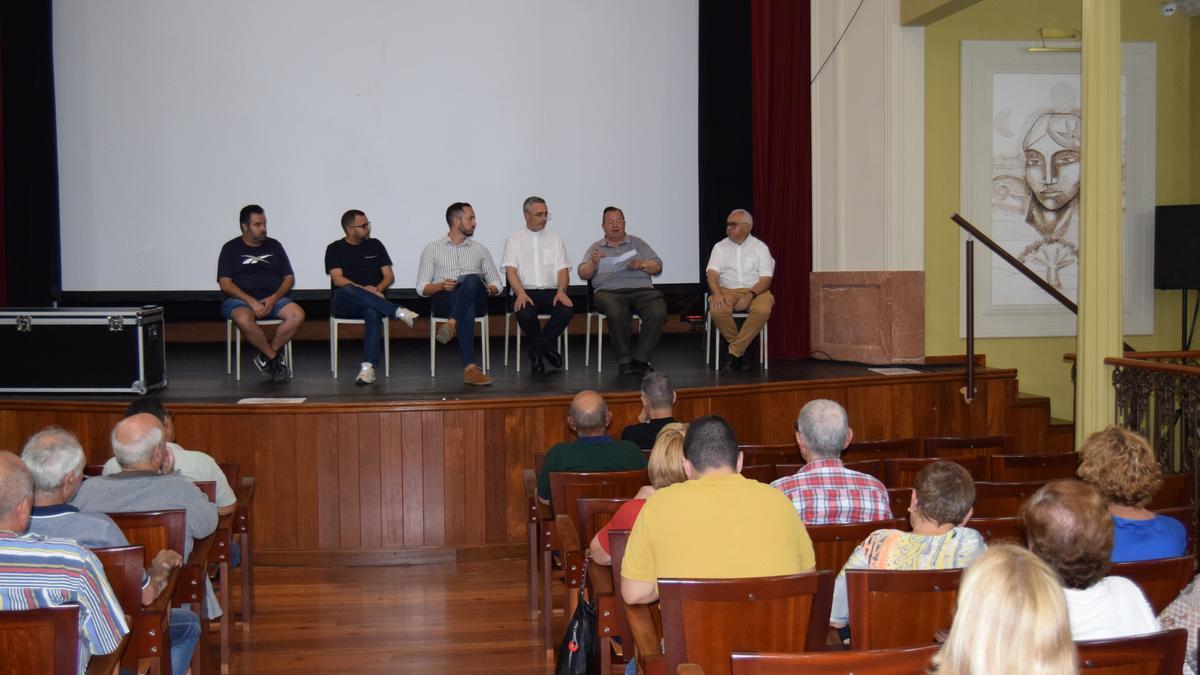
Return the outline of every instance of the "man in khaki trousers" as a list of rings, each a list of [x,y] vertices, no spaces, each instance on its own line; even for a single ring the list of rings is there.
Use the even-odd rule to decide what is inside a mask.
[[[709,306],[713,323],[728,343],[728,358],[724,369],[731,371],[749,370],[755,366],[746,359],[745,351],[769,319],[775,301],[769,290],[772,281],[774,261],[766,244],[751,235],[753,219],[750,213],[743,209],[736,209],[729,214],[726,221],[727,237],[714,245],[706,270],[707,283],[710,291]],[[732,315],[735,312],[749,312],[739,330]]]

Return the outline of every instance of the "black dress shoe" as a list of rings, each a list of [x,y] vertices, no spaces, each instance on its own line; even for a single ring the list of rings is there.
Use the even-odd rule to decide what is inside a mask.
[[[635,360],[633,360],[620,364],[618,372],[622,375],[638,375],[642,373],[641,367],[639,362]]]
[[[561,368],[563,364],[563,358],[557,351],[549,350],[544,353],[545,361],[555,368]]]
[[[729,355],[728,361],[725,365],[724,369],[729,372],[740,372],[748,369],[748,365],[742,356],[737,356]]]
[[[544,374],[546,371],[545,364],[541,356],[536,356],[531,359],[532,362],[531,369],[534,374]]]

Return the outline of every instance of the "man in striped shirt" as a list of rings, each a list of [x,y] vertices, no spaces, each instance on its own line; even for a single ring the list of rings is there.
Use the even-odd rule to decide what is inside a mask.
[[[123,636],[129,632],[122,609],[106,579],[101,564],[91,552],[70,540],[50,539],[34,534],[23,534],[27,528],[33,503],[33,481],[30,472],[20,458],[10,452],[0,452],[0,611],[14,611],[74,604],[79,605],[79,674],[83,674],[91,654],[110,654],[117,649]],[[27,649],[41,649],[47,646],[30,644]]]
[[[773,481],[772,486],[782,490],[791,500],[804,523],[809,525],[871,522],[892,518],[886,487],[875,477],[845,468],[839,456],[852,440],[852,431],[848,425],[847,413],[841,405],[831,400],[817,399],[806,404],[801,410],[796,423],[796,440],[805,463],[796,474]]]
[[[456,201],[447,208],[445,217],[449,228],[448,234],[428,244],[421,254],[415,287],[419,296],[431,298],[432,316],[449,318],[437,331],[437,340],[445,345],[457,336],[461,360],[464,367],[463,382],[473,385],[489,385],[493,380],[479,368],[473,344],[475,318],[487,314],[486,297],[499,295],[503,281],[486,246],[472,239],[476,226],[476,217],[471,204]]]

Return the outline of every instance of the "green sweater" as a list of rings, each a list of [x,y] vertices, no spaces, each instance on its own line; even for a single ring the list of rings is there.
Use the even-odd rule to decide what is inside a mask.
[[[634,443],[627,441],[614,441],[608,436],[579,437],[574,443],[560,443],[553,446],[547,454],[543,467],[538,477],[538,495],[544,500],[549,500],[551,495],[550,479],[549,474],[553,472],[591,472],[622,471],[643,469],[647,467],[646,455]]]

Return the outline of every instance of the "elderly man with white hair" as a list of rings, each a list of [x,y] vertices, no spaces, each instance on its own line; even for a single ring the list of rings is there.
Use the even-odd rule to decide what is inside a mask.
[[[774,298],[770,292],[775,262],[766,244],[751,235],[753,219],[750,213],[743,209],[736,209],[729,214],[726,221],[727,237],[714,245],[706,269],[706,278],[709,291],[709,309],[713,324],[729,344],[726,369],[732,371],[749,370],[752,366],[745,358],[746,349],[768,321],[774,304]],[[733,312],[748,312],[747,316],[739,330],[733,317]]]
[[[805,463],[795,474],[778,479],[771,484],[788,496],[805,524],[838,524],[872,522],[892,518],[887,491],[882,482],[870,475],[845,468],[840,457],[853,438],[846,411],[840,404],[831,400],[819,399],[808,402],[801,410],[796,421],[795,438]]]

